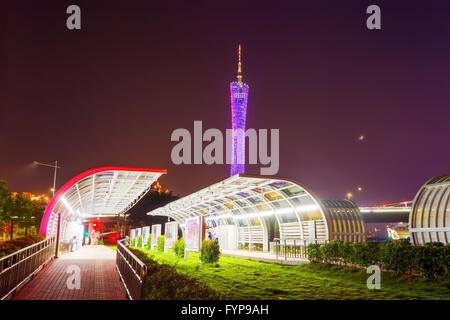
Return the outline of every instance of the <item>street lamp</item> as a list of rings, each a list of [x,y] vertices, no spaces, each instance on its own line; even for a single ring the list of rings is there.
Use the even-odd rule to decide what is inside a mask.
[[[56,190],[56,183],[57,169],[58,169],[62,168],[58,166],[58,161],[56,160],[54,164],[49,164],[43,163],[36,161],[32,162],[36,165],[44,166],[54,168],[54,172],[53,187],[53,188],[49,190],[51,190],[54,197]]]
[[[55,196],[56,188],[56,181],[57,171],[60,167],[58,165],[58,161],[56,160],[54,164],[49,164],[43,163],[36,161],[32,162],[36,165],[44,166],[54,168],[54,172],[53,187],[51,190],[53,194],[53,198]],[[57,213],[57,231],[55,257],[57,260],[59,252],[60,235],[61,217],[61,213]]]

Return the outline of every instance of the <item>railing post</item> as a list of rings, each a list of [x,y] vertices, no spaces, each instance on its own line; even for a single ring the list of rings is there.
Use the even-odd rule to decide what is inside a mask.
[[[55,259],[59,258],[58,257],[59,250],[60,234],[60,229],[61,217],[61,213],[58,213],[57,231],[56,246],[55,255]]]
[[[296,259],[297,255],[296,241],[294,238],[294,246],[293,251],[294,249],[293,257],[295,257]]]
[[[130,299],[142,299],[144,292],[144,285],[146,280],[147,274],[147,268],[145,264],[141,261],[122,243],[125,240],[119,240],[117,243],[117,247],[116,266],[119,273],[121,279],[124,285]]]
[[[306,255],[307,249],[306,240],[302,240],[304,241],[303,253],[303,257],[306,258],[307,254]]]
[[[276,260],[278,260],[278,243],[279,242],[275,241],[275,248]]]
[[[51,246],[49,251],[49,240],[44,240],[40,242],[19,250],[7,256],[0,259],[0,299],[4,299],[15,293],[15,290],[31,277],[41,265],[48,261],[53,254],[53,247]]]

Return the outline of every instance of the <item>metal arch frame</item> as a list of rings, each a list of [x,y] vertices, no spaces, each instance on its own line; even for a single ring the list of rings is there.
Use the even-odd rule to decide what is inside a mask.
[[[330,239],[332,235],[332,229],[329,224],[331,219],[327,209],[323,206],[322,202],[319,197],[316,196],[309,188],[305,186],[301,183],[293,179],[277,177],[273,176],[272,179],[275,180],[280,180],[289,182],[301,188],[306,194],[310,196],[317,206],[322,217],[325,222],[325,226],[326,238]],[[302,219],[300,219],[297,211],[293,205],[294,204],[289,203],[294,209],[300,224],[300,229],[303,233]],[[252,175],[244,175],[247,177],[253,177],[257,178],[262,176]],[[281,190],[281,188],[275,190]],[[283,196],[285,195],[281,194],[283,198]],[[291,199],[295,197],[291,197]]]
[[[62,218],[68,217],[65,213],[70,210],[60,199],[64,199],[67,192],[72,191],[69,196],[75,199],[71,204],[72,210],[72,214],[76,216],[79,215],[78,211],[78,205],[82,208],[89,208],[89,203],[93,211],[96,208],[94,207],[96,200],[95,189],[92,189],[90,193],[85,195],[86,190],[81,192],[78,183],[92,176],[93,181],[95,181],[95,175],[108,172],[118,172],[118,175],[123,172],[130,173],[135,172],[139,173],[137,179],[145,172],[149,177],[134,194],[130,194],[128,204],[121,207],[122,212],[110,212],[116,214],[122,213],[130,208],[130,203],[135,204],[149,189],[152,183],[158,179],[163,174],[167,173],[167,169],[140,168],[113,166],[106,166],[88,170],[79,174],[71,179],[58,190],[47,206],[44,212],[40,227],[40,234],[46,237],[49,226],[54,231],[55,218],[59,214],[63,214]],[[92,204],[88,202],[82,200],[83,196],[90,196]],[[91,216],[95,216],[95,212],[91,212]],[[69,202],[73,199],[70,198],[65,200]],[[123,195],[118,188],[119,195]],[[80,188],[85,189],[84,184]],[[53,212],[57,208],[59,212]],[[95,188],[94,182],[91,187]],[[110,201],[111,195],[108,199]]]
[[[247,221],[247,226],[250,226],[246,211],[232,199],[227,199],[226,196],[236,196],[241,201],[247,203],[255,214],[255,217],[261,221],[261,215],[257,215],[260,211],[255,207],[258,205],[251,203],[247,198],[237,194],[241,192],[245,192],[257,197],[270,207],[280,226],[282,225],[279,215],[279,209],[274,207],[273,202],[280,201],[285,201],[288,206],[285,208],[291,210],[300,226],[300,232],[303,233],[302,218],[302,214],[295,204],[291,200],[301,195],[289,197],[285,195],[280,191],[293,186],[297,186],[303,191],[305,196],[309,196],[319,211],[324,221],[325,233],[325,238],[330,238],[332,232],[329,224],[330,224],[328,212],[319,199],[310,190],[299,183],[290,179],[271,176],[243,175],[239,174],[226,179],[171,203],[165,206],[147,213],[148,215],[177,217],[175,220],[184,222],[189,217],[202,215],[207,217],[211,214],[211,218],[217,219],[223,216],[215,206],[209,204],[207,210],[200,207],[207,203],[218,203],[228,211],[238,227],[237,218],[225,204],[225,202],[231,202]],[[270,192],[275,192],[280,196],[279,200],[271,201],[264,196]],[[277,188],[269,184],[278,181],[283,181],[290,184],[285,187]],[[259,193],[251,190],[255,188],[264,188],[270,190]],[[204,214],[194,207],[199,207],[205,211],[212,210],[216,212]],[[217,199],[224,199],[223,203]],[[244,181],[239,183],[240,178]],[[250,181],[254,179],[256,183]]]
[[[329,240],[340,240],[354,242],[359,242],[365,240],[365,230],[364,223],[360,215],[358,206],[352,201],[348,199],[334,199],[332,200],[324,200],[323,203],[329,213],[333,230],[333,238]]]
[[[251,224],[243,207],[236,203],[236,200],[226,198],[226,202],[222,203],[216,200],[220,196],[220,192],[215,191],[211,186],[198,191],[201,192],[205,192],[209,191],[211,195],[198,204],[192,199],[194,194],[188,196],[188,199],[180,199],[182,202],[190,204],[192,206],[185,208],[181,209],[177,209],[177,212],[187,212],[190,214],[181,218],[185,220],[189,218],[199,216],[198,211],[193,207],[200,207],[207,203],[215,203],[223,207],[225,211],[229,214],[229,219],[230,217],[238,228],[247,228],[249,233],[249,243],[251,243],[252,237]],[[242,214],[240,214],[246,222],[246,226],[243,227],[239,226],[236,216],[233,212],[233,210],[237,210]],[[248,192],[252,189],[256,187],[260,187],[260,184],[256,184],[258,185],[247,186],[238,190],[237,192]],[[224,219],[221,214],[215,215],[213,211],[210,218],[213,219]],[[221,185],[228,189],[233,189],[232,185],[227,185],[221,182],[215,185]],[[251,202],[248,207],[252,209],[254,213],[259,212],[253,208]],[[212,210],[216,205],[210,205],[205,210]],[[233,205],[233,209],[232,209],[225,205],[225,203],[230,203]],[[172,205],[177,207],[178,203],[171,203],[167,206]],[[167,215],[172,212],[164,209]],[[258,217],[264,228],[263,220]],[[246,201],[245,197],[238,200]],[[203,194],[200,198],[204,197]],[[207,216],[207,214],[203,216]]]
[[[446,220],[450,206],[450,183],[450,172],[430,178],[424,183],[416,194],[412,203],[409,218],[409,222],[411,238],[412,243],[417,245],[424,244],[432,240],[431,233],[436,231],[436,238],[445,244],[449,244],[450,240],[447,234],[450,232],[450,226],[446,225]],[[431,227],[431,216],[433,205],[437,201],[435,221],[436,227]],[[438,225],[440,214],[442,217],[442,226]],[[441,190],[443,190],[438,200],[435,199]],[[418,227],[416,221],[419,216],[420,224]],[[448,192],[446,200],[444,198]],[[442,237],[438,234],[442,232]]]
[[[259,215],[255,216],[258,218],[263,229],[263,250],[268,248],[264,248],[267,242],[267,226],[265,220]],[[248,197],[242,197],[242,200],[248,204],[249,204],[248,208],[249,208],[254,212],[252,213],[258,214],[258,210],[256,208],[250,200],[248,200]],[[250,219],[246,216],[247,223],[248,221],[249,239],[249,245],[253,243],[253,239],[252,234],[253,236],[252,228],[250,228]],[[255,192],[251,189],[247,191],[247,192],[251,194],[255,194],[257,192]],[[265,201],[264,197],[260,197],[264,199],[262,200]],[[245,208],[240,208],[243,209]]]

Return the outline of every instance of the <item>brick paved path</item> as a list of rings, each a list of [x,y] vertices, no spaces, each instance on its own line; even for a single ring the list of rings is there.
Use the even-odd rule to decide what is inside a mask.
[[[12,299],[17,300],[122,300],[126,299],[126,293],[121,282],[115,266],[115,257],[116,253],[111,249],[104,246],[96,246],[92,247],[86,246],[73,253],[65,253],[51,262],[13,296]],[[68,289],[67,284],[67,279],[73,275],[65,272],[70,265],[75,265],[80,268],[81,280],[80,289]]]

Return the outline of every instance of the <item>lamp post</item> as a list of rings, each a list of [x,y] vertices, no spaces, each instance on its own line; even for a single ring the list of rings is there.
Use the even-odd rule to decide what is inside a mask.
[[[57,169],[58,169],[62,168],[58,166],[58,161],[56,160],[54,164],[41,163],[41,162],[36,161],[32,162],[36,165],[44,166],[54,168],[54,172],[53,187],[51,190],[53,194],[52,194],[54,197],[56,190],[56,183]]]
[[[54,168],[53,188],[51,189],[53,198],[55,196],[56,188],[56,183],[57,169],[58,169],[62,168],[58,166],[58,161],[56,160],[54,164],[41,163],[41,162],[36,161],[32,162],[36,165],[44,166]],[[61,215],[62,214],[58,213],[57,222],[57,236],[56,243],[55,258],[58,258],[59,250],[60,230],[61,219]]]

